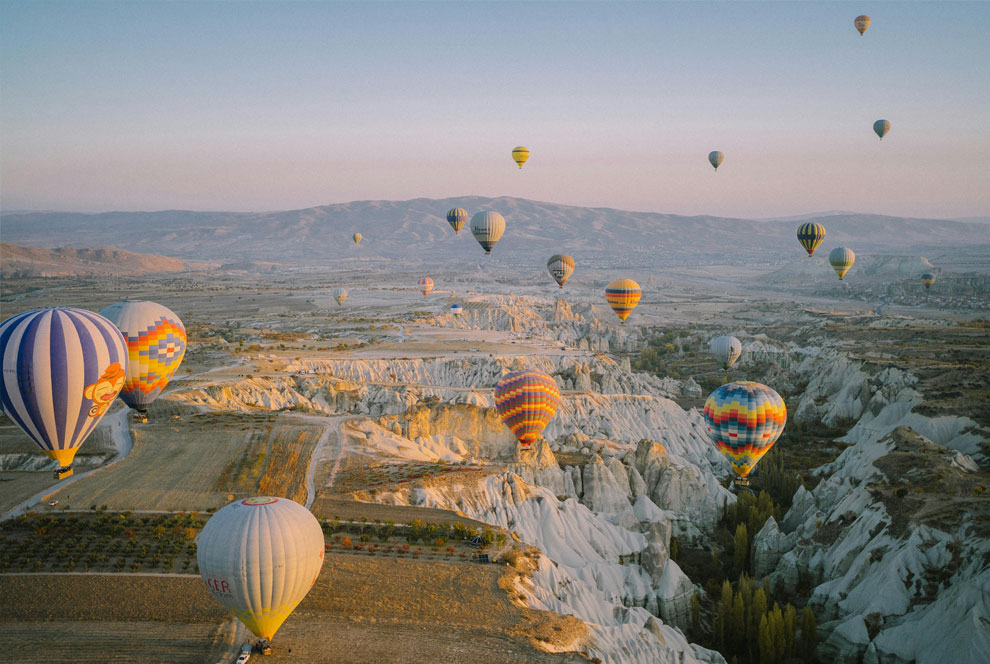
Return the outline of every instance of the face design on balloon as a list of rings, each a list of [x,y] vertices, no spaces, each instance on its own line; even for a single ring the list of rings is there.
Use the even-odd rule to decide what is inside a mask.
[[[94,402],[88,413],[90,417],[102,416],[123,387],[125,379],[125,373],[120,364],[115,362],[108,366],[98,381],[85,387],[83,393],[84,397]]]

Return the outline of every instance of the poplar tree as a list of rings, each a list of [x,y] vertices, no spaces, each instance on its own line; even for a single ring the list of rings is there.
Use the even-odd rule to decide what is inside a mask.
[[[738,652],[746,652],[746,646],[745,607],[741,593],[736,593],[734,597],[728,630],[731,635],[733,649]]]
[[[806,662],[814,662],[817,645],[817,627],[814,613],[811,608],[806,606],[802,611],[801,622],[801,650],[803,658]]]
[[[767,599],[762,587],[754,593],[751,607],[747,632],[747,638],[750,643],[755,643],[760,629],[761,621],[765,618],[767,610]]]
[[[795,653],[795,647],[797,619],[796,610],[794,606],[789,603],[785,607],[784,617],[785,653],[785,658],[792,658]]]
[[[774,664],[772,637],[771,638],[769,623],[765,614],[761,619],[758,626],[758,636],[757,638],[760,664]]]
[[[700,634],[701,630],[700,602],[697,592],[691,595],[690,604],[691,627],[695,634]]]
[[[741,523],[736,528],[734,540],[734,556],[733,560],[734,566],[738,573],[743,574],[746,570],[746,562],[749,544],[747,524]]]

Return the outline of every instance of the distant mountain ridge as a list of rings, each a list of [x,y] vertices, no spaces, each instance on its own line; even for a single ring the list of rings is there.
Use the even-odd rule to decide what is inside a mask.
[[[556,253],[579,255],[586,264],[619,263],[642,267],[677,264],[776,263],[799,256],[795,221],[764,221],[708,216],[690,216],[571,206],[516,198],[467,196],[441,199],[414,199],[406,201],[357,201],[289,211],[254,213],[171,211],[141,212],[4,214],[0,219],[4,240],[30,246],[92,246],[106,243],[141,253],[165,254],[185,259],[227,262],[262,261],[316,265],[343,259],[402,259],[429,262],[457,260],[487,261],[466,226],[456,238],[445,219],[446,210],[461,206],[469,211],[498,210],[506,218],[506,231],[493,253],[503,263],[527,262]],[[820,252],[845,244],[858,252],[907,253],[938,247],[986,244],[990,253],[990,244],[985,225],[955,221],[837,213],[823,219],[829,232]],[[365,237],[358,246],[350,238],[357,231]]]
[[[155,273],[160,272],[176,272],[185,270],[189,267],[183,260],[171,257],[140,254],[109,247],[78,249],[71,247],[62,247],[51,249],[21,246],[3,241],[0,245],[0,273],[4,278],[46,276],[88,276]]]

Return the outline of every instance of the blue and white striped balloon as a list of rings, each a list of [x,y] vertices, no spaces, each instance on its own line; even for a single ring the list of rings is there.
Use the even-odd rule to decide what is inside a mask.
[[[35,310],[13,316],[0,324],[0,360],[2,364],[2,379],[0,383],[0,403],[5,414],[42,448],[46,455],[58,461],[63,468],[70,466],[78,448],[97,425],[124,384],[128,355],[126,343],[119,329],[105,317],[87,310],[60,307]]]

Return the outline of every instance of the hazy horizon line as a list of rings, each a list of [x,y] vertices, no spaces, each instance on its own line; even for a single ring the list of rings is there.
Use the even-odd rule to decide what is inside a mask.
[[[653,214],[686,217],[707,217],[765,222],[792,221],[801,218],[825,217],[845,215],[869,215],[896,218],[930,219],[939,221],[980,222],[990,222],[990,214],[961,217],[934,217],[922,215],[906,215],[848,210],[835,210],[804,212],[781,215],[753,217],[743,216],[729,216],[714,214],[687,214],[667,211],[630,209],[621,207],[594,205],[582,205],[514,196],[488,196],[477,194],[467,194],[435,198],[423,196],[405,199],[365,198],[346,201],[324,203],[303,207],[294,207],[279,209],[237,210],[180,208],[142,209],[104,209],[100,210],[44,209],[21,208],[9,210],[0,209],[0,216],[20,214],[76,214],[85,215],[118,214],[150,214],[168,212],[183,212],[203,214],[218,213],[240,215],[258,215],[291,212],[359,203],[407,203],[419,200],[439,201],[462,198],[507,199],[577,208],[607,210],[640,214]]]

